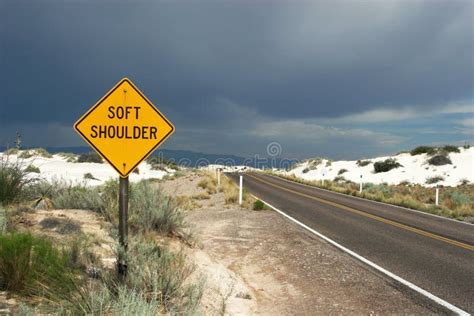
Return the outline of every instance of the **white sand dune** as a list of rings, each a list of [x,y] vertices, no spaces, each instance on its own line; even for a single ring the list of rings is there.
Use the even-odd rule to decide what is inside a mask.
[[[284,173],[289,175],[293,175],[308,180],[333,180],[341,169],[347,169],[347,172],[340,174],[346,179],[358,183],[362,180],[365,183],[371,183],[378,184],[382,183],[395,184],[405,181],[415,184],[419,184],[430,187],[438,185],[449,186],[458,186],[464,179],[474,184],[474,148],[465,149],[460,146],[460,153],[452,153],[448,154],[453,164],[438,166],[429,165],[427,161],[430,157],[426,154],[411,156],[408,152],[394,156],[380,157],[365,160],[372,162],[368,165],[363,167],[358,166],[356,161],[334,161],[330,163],[325,159],[313,170],[302,172],[310,166],[310,162],[306,161],[298,165],[293,169]],[[375,173],[373,163],[378,161],[382,161],[389,158],[395,159],[403,166],[383,173]],[[444,180],[434,184],[426,184],[427,179],[436,176],[444,177]]]
[[[67,162],[67,158],[59,155],[55,155],[51,158],[47,158],[36,156],[24,159],[20,158],[16,155],[9,155],[8,158],[10,161],[14,162],[19,160],[24,166],[33,165],[40,169],[40,173],[31,173],[29,177],[43,179],[47,181],[65,181],[69,183],[81,183],[90,186],[96,186],[101,184],[110,179],[117,179],[120,175],[107,163],[77,163]],[[171,174],[175,171],[171,169],[166,171],[156,170],[152,170],[150,164],[143,162],[138,166],[139,174],[133,173],[129,176],[130,182],[137,182],[141,180],[153,178],[160,179],[167,174]],[[89,173],[96,179],[85,179],[83,175]],[[0,159],[6,155],[4,153],[0,153]]]

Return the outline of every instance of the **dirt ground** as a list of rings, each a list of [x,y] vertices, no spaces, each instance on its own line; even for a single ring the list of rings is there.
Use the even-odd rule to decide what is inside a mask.
[[[187,212],[187,220],[194,230],[202,249],[191,250],[191,253],[200,269],[207,277],[207,289],[202,300],[206,313],[211,314],[245,315],[249,314],[276,315],[355,314],[428,314],[433,312],[411,298],[408,294],[401,291],[389,280],[373,271],[348,255],[343,253],[331,245],[286,220],[273,211],[254,211],[243,209],[236,205],[225,205],[223,193],[216,193],[206,200],[200,200],[197,208]],[[201,176],[194,174],[165,182],[162,187],[168,194],[194,196],[204,191],[196,186]]]

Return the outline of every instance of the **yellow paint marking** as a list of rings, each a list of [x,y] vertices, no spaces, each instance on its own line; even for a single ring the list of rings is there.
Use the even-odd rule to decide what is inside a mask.
[[[304,197],[315,200],[322,203],[336,207],[362,216],[376,220],[402,229],[413,232],[417,234],[454,245],[464,249],[474,251],[474,246],[469,244],[464,243],[441,236],[416,228],[390,220],[386,219],[382,217],[361,211],[341,204],[329,201],[310,195],[286,188],[261,179],[249,174],[246,174],[250,177],[256,180],[267,184],[272,186]]]

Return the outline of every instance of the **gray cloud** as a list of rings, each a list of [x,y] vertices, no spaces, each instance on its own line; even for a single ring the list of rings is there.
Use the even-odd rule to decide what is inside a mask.
[[[222,2],[211,1],[189,2],[117,2],[1,1],[0,6],[0,68],[3,73],[0,92],[0,123],[7,134],[19,126],[69,126],[123,76],[129,76],[145,93],[177,126],[177,134],[167,143],[175,147],[194,146],[218,153],[230,144],[233,153],[239,146],[260,148],[265,131],[255,126],[262,122],[281,129],[300,121],[303,129],[324,128],[312,134],[325,135],[326,139],[334,138],[337,128],[329,132],[319,119],[334,120],[355,117],[362,123],[365,115],[401,113],[408,116],[452,104],[467,104],[474,99],[473,3],[469,1],[400,1]],[[398,139],[393,133],[363,130],[373,133],[373,148],[378,148],[378,138]],[[294,152],[306,150],[313,141],[302,137],[300,141],[293,141]],[[359,127],[346,127],[355,132]]]

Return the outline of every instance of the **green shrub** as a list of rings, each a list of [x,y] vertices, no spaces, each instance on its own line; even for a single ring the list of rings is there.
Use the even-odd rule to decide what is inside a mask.
[[[25,172],[30,173],[40,173],[40,171],[39,167],[35,166],[30,164],[31,165],[29,165],[25,168]]]
[[[434,176],[426,179],[426,184],[433,184],[437,183],[441,181],[444,181],[444,177],[440,176]]]
[[[372,162],[368,160],[357,160],[356,164],[360,167],[363,167],[368,165]]]
[[[178,205],[176,200],[166,195],[158,188],[145,181],[142,181],[131,186],[130,195],[130,225],[135,226],[135,228],[146,231],[153,230],[168,234],[175,233],[181,230],[184,226],[184,214],[178,209]]]
[[[304,168],[302,171],[302,173],[306,173],[310,171],[310,169],[308,168]]]
[[[428,163],[431,165],[439,166],[448,164],[452,164],[452,162],[449,157],[443,154],[439,154],[434,156],[429,159],[428,158]]]
[[[472,202],[471,201],[470,197],[464,194],[457,191],[453,191],[449,192],[446,192],[443,196],[444,200],[446,198],[450,198],[455,205],[455,206],[468,205]]]
[[[467,150],[468,149],[471,147],[470,144],[466,144],[462,146],[464,147],[463,148]]]
[[[375,173],[387,172],[391,170],[402,166],[402,165],[392,158],[390,158],[383,161],[379,161],[374,163],[374,169]]]
[[[336,182],[344,182],[347,180],[342,176],[338,176],[334,178],[333,181]]]
[[[14,162],[10,161],[8,156],[2,156],[0,159],[0,204],[7,204],[17,200],[21,193],[25,185],[33,180],[27,177],[28,173],[24,169],[23,163],[18,160]]]
[[[77,160],[78,163],[102,163],[103,161],[101,156],[95,152],[92,152],[88,153],[84,153],[80,155],[79,156]]]
[[[97,180],[92,174],[88,172],[89,173],[85,173],[83,176],[84,179]]]
[[[185,255],[181,252],[175,253],[171,252],[165,248],[160,247],[153,241],[137,240],[131,242],[129,246],[129,250],[126,255],[129,268],[126,283],[129,289],[134,289],[143,294],[146,301],[156,301],[161,302],[168,312],[172,314],[185,314],[194,312],[202,295],[202,289],[195,286],[187,286],[185,282],[194,270],[194,266],[187,263]]]
[[[6,155],[18,155],[19,151],[19,149],[17,148],[11,148],[7,149],[4,153]]]
[[[80,185],[70,185],[58,183],[58,187],[53,188],[52,195],[52,201],[55,208],[60,209],[77,209],[90,210],[98,212],[102,212],[104,209],[104,204],[102,199],[97,189]]]
[[[431,155],[436,153],[437,152],[437,148],[436,147],[426,146],[418,146],[409,153],[412,155],[412,156],[422,154],[426,154]]]
[[[260,200],[256,200],[253,204],[253,210],[263,210],[265,208],[265,204]]]
[[[34,151],[36,155],[46,158],[52,158],[52,154],[47,151],[46,149],[42,148],[36,148],[32,150]]]
[[[38,295],[50,297],[64,296],[74,288],[74,284],[70,272],[67,268],[66,263],[67,260],[65,255],[54,248],[48,240],[41,238],[35,237],[29,234],[11,233],[6,235],[0,236],[0,289],[24,295]]]
[[[349,170],[342,168],[344,169],[340,169],[338,172],[338,175],[342,175],[342,174],[347,172]]]
[[[34,156],[34,152],[29,150],[23,150],[25,151],[21,151],[18,155],[19,158],[26,159],[30,158]]]
[[[458,147],[450,145],[446,145],[442,147],[442,151],[449,153],[460,153],[460,149]]]

